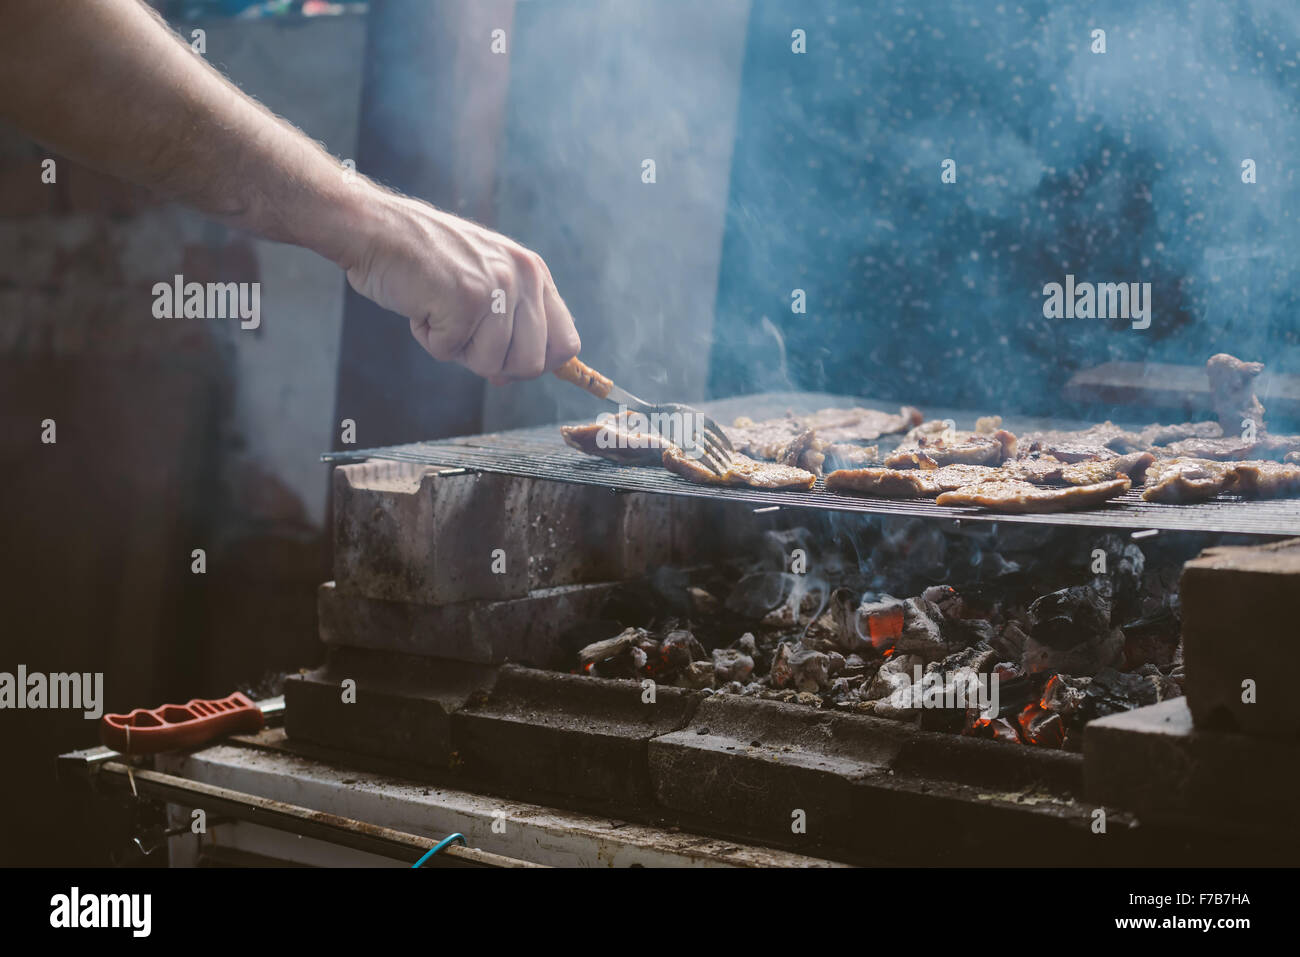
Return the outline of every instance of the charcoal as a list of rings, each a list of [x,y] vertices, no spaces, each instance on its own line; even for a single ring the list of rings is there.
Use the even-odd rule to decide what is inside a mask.
[[[714,668],[712,661],[693,661],[682,674],[680,680],[685,687],[697,689],[712,689],[715,678]]]
[[[1075,677],[1055,674],[1047,682],[1040,697],[1041,706],[1054,713],[1060,714],[1067,723],[1083,708],[1087,699],[1087,692],[1092,680],[1089,676]]]
[[[846,664],[846,660],[844,656],[835,651],[827,652],[828,666],[828,673],[832,678],[838,675],[844,671]]]
[[[832,681],[829,693],[832,698],[838,701],[848,699],[855,697],[854,688],[848,679],[843,677],[838,677]]]
[[[1092,720],[1106,715],[1154,704],[1169,697],[1176,697],[1181,693],[1174,682],[1160,675],[1157,670],[1153,675],[1118,671],[1112,668],[1103,668],[1095,674],[1088,686],[1082,711],[1086,720]]]
[[[715,677],[718,683],[726,683],[735,681],[744,682],[752,673],[754,669],[754,662],[753,658],[736,649],[715,649],[712,653],[712,659]]]
[[[877,596],[869,593],[864,595],[852,618],[852,630],[844,636],[843,649],[850,652],[869,653],[879,653],[886,652],[895,647],[905,632],[906,609],[903,602],[887,594]]]
[[[1059,649],[1069,649],[1099,637],[1110,631],[1111,603],[1099,590],[1090,584],[1065,588],[1042,596],[1029,606],[1031,637],[1040,644]]]
[[[864,674],[867,668],[867,661],[858,654],[851,654],[846,657],[843,671],[846,676],[855,676]]]
[[[1124,661],[1129,670],[1135,669],[1145,664],[1151,664],[1167,669],[1173,666],[1180,644],[1181,623],[1178,615],[1169,608],[1158,610],[1155,614],[1126,623],[1122,627],[1125,637]]]
[[[761,571],[744,576],[735,585],[725,602],[727,610],[745,619],[758,620],[788,601],[797,583],[797,576],[784,572]]]
[[[791,684],[793,679],[793,674],[790,662],[794,647],[788,642],[781,642],[777,647],[773,656],[769,672],[769,681],[774,688],[783,688]]]
[[[1117,628],[1102,632],[1072,647],[1062,648],[1039,643],[1034,633],[1027,642],[1022,660],[1023,668],[1029,672],[1060,672],[1070,674],[1092,674],[1103,668],[1116,666],[1122,663],[1125,649],[1125,638],[1122,629]]]
[[[801,649],[791,656],[790,663],[793,686],[801,692],[815,692],[829,683],[829,659],[826,654],[808,649]]]
[[[904,621],[902,632],[895,646],[897,653],[918,654],[927,662],[940,660],[954,649],[943,638],[941,626],[942,614],[936,605],[921,598],[910,598],[903,602]]]
[[[1000,660],[1019,662],[1022,658],[1028,637],[1015,621],[1005,624],[995,638],[989,640],[989,644],[998,653]]]
[[[675,673],[688,667],[692,661],[703,659],[706,655],[704,648],[691,632],[686,630],[674,630],[667,634],[661,644],[661,654],[666,670]]]
[[[941,633],[948,644],[955,647],[962,647],[982,643],[987,645],[997,637],[998,632],[993,624],[983,619],[945,619],[941,624]]]
[[[751,657],[756,657],[758,653],[757,643],[753,634],[747,631],[731,645],[731,647]]]
[[[584,672],[600,677],[635,677],[646,665],[646,654],[637,643],[644,640],[649,636],[643,629],[629,628],[614,637],[593,643],[580,650],[578,657],[580,666]]]
[[[1102,578],[1108,582],[1112,591],[1112,600],[1118,605],[1129,606],[1138,601],[1142,586],[1146,563],[1145,555],[1137,545],[1130,540],[1110,533],[1094,544],[1093,548],[1103,550],[1106,555],[1106,572]],[[1088,561],[1091,566],[1091,553]]]
[[[910,686],[916,666],[924,666],[925,662],[919,655],[899,654],[889,659],[869,682],[863,697],[869,700],[877,700]]]
[[[1022,738],[1026,743],[1046,747],[1059,748],[1065,743],[1066,729],[1065,723],[1060,715],[1032,705],[1020,714],[1018,721],[1021,731]]]
[[[963,669],[980,674],[989,673],[998,661],[998,653],[985,642],[981,642],[951,654],[940,663],[941,670],[946,673],[953,672]]]

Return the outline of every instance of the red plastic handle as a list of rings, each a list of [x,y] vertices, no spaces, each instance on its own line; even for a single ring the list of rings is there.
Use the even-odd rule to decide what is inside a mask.
[[[195,699],[183,705],[165,705],[152,709],[137,709],[127,714],[105,714],[100,721],[101,742],[107,747],[125,754],[147,754],[192,748],[224,735],[239,732],[256,732],[264,726],[264,717],[260,709],[244,694],[237,692],[226,698],[217,700]]]

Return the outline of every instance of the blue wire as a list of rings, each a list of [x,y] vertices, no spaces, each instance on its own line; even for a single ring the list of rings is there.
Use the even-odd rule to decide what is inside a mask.
[[[467,846],[467,841],[463,834],[458,832],[452,834],[439,842],[421,857],[417,862],[412,865],[412,869],[419,868],[431,857],[435,855],[452,843],[457,841],[463,846]]]

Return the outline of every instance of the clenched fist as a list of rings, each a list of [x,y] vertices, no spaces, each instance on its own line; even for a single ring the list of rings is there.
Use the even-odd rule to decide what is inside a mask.
[[[385,308],[409,318],[414,337],[434,358],[457,362],[496,384],[532,378],[554,369],[578,353],[581,344],[570,313],[557,292],[553,278],[540,256],[502,235],[412,199],[366,184],[370,214],[340,259],[353,289]]]

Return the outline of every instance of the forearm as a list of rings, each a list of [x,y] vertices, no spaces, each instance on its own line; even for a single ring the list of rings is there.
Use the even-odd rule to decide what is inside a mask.
[[[53,150],[197,208],[221,220],[274,240],[304,245],[346,266],[343,238],[358,228],[369,186],[359,177],[345,176],[342,167],[314,142],[227,82],[138,0],[5,0],[0,37],[0,114]]]

